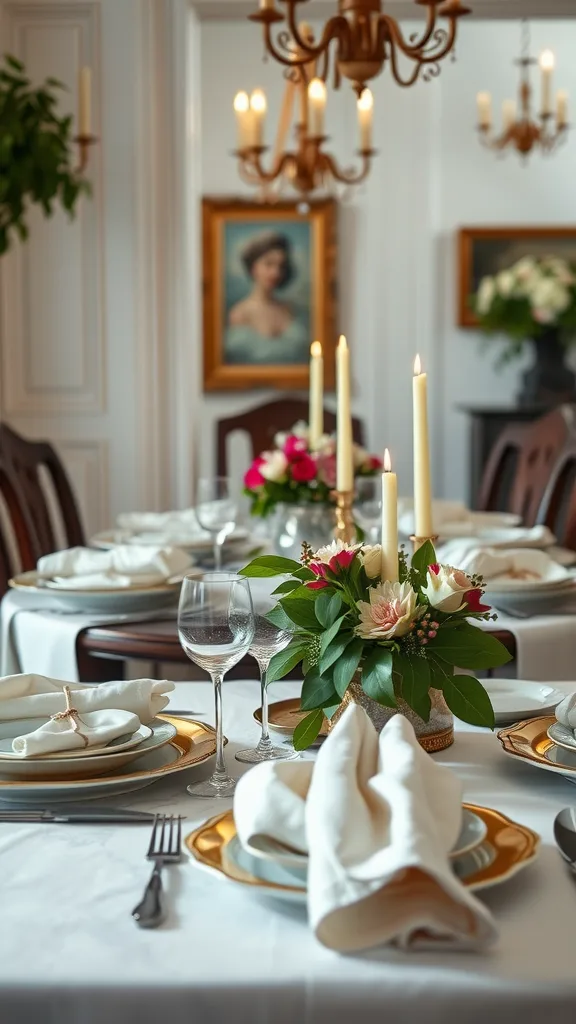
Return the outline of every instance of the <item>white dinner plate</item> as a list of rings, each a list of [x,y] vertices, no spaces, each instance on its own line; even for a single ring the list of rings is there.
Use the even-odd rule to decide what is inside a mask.
[[[290,870],[307,871],[308,855],[289,848],[271,837],[261,834],[256,836],[249,842],[243,844],[246,851],[256,858],[270,861],[277,865]],[[463,807],[461,831],[450,856],[453,860],[473,850],[485,840],[487,832],[487,827],[484,821],[476,814]]]
[[[504,725],[552,713],[555,708],[566,695],[549,684],[540,682],[515,679],[495,678],[487,678],[482,680],[482,684],[488,694],[494,710],[496,725]]]
[[[104,745],[84,747],[40,755],[34,758],[43,761],[54,759],[83,759],[104,754],[113,754],[136,747],[152,735],[152,731],[148,726],[140,725],[136,731],[128,735],[124,734]],[[12,741],[15,737],[32,732],[39,728],[47,721],[44,717],[33,719],[20,719],[8,721],[0,721],[0,762],[5,759],[22,759],[12,748]]]
[[[115,753],[108,753],[80,758],[52,755],[48,758],[37,757],[31,758],[1,758],[0,763],[0,798],[4,797],[1,782],[29,782],[37,780],[39,788],[44,791],[45,786],[66,785],[65,779],[76,779],[80,776],[91,780],[98,776],[111,775],[140,759],[147,757],[169,744],[176,734],[176,728],[169,723],[155,718],[148,730],[149,735],[138,746]]]
[[[521,516],[512,513],[492,512],[470,512],[466,518],[460,520],[441,522],[438,528],[438,532],[441,540],[449,540],[453,539],[480,536],[484,531],[510,528],[519,526],[521,522]]]
[[[112,614],[145,611],[166,606],[176,601],[179,595],[181,579],[151,587],[138,587],[134,586],[105,590],[88,590],[53,588],[46,586],[45,581],[35,569],[19,574],[9,581],[9,586],[22,595],[28,595],[30,606],[33,610],[52,609],[73,612],[99,612]]]
[[[107,550],[117,545],[132,544],[147,546],[166,546],[168,542],[170,546],[180,548],[191,553],[197,552],[212,551],[214,543],[212,537],[208,534],[170,534],[160,531],[145,531],[139,532],[122,529],[101,531],[90,539],[90,546],[101,549]],[[246,541],[248,537],[248,532],[245,528],[237,527],[228,536],[224,544],[225,548],[229,545]]]

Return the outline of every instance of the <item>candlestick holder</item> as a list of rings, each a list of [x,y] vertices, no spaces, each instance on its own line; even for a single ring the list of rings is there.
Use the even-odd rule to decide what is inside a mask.
[[[413,552],[415,553],[428,541],[435,545],[439,538],[439,535],[435,535],[420,537],[411,534],[410,539],[413,545]]]
[[[88,164],[89,154],[90,147],[94,145],[99,141],[97,136],[90,134],[80,134],[74,138],[74,142],[79,146],[79,161],[76,170],[79,175],[84,172]]]
[[[353,518],[352,506],[354,495],[354,491],[340,491],[336,490],[331,492],[331,497],[335,500],[336,504],[335,514],[336,524],[334,534],[336,539],[348,544],[352,544],[356,537],[356,530]]]

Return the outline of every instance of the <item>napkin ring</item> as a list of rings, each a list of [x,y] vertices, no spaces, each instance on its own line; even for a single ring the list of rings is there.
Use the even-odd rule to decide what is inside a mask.
[[[62,721],[69,719],[72,731],[78,734],[83,741],[85,747],[88,747],[88,739],[81,731],[80,725],[84,724],[80,718],[78,710],[72,706],[71,691],[69,686],[64,686],[63,691],[66,702],[66,709],[51,716],[51,720],[56,721]]]

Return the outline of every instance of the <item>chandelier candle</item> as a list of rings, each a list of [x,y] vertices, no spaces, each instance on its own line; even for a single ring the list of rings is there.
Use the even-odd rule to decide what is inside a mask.
[[[242,91],[236,94],[234,101],[234,109],[236,114],[238,130],[238,150],[244,150],[249,146],[250,138],[250,130],[249,126],[250,120],[250,100],[246,92]]]
[[[386,448],[384,455],[384,471],[382,475],[382,518],[381,541],[381,581],[397,582],[399,578],[398,545],[398,516],[397,507],[398,503],[397,482],[397,475],[391,472],[391,462],[389,450]]]
[[[80,72],[79,79],[79,107],[78,130],[79,136],[89,136],[91,133],[91,69],[88,67],[83,67]]]
[[[514,100],[504,100],[502,109],[504,130],[506,131],[513,127],[516,119],[516,104]]]
[[[414,455],[414,501],[415,535],[418,540],[433,537],[432,503],[427,401],[427,375],[422,372],[420,358],[417,354],[414,364],[413,391],[413,433]]]
[[[323,432],[323,362],[322,347],[320,341],[314,341],[311,346],[309,405],[309,443],[312,450],[317,448]]]
[[[357,106],[360,129],[360,147],[361,151],[369,151],[372,147],[373,100],[373,95],[370,89],[365,88],[357,102]]]
[[[568,122],[568,94],[566,90],[559,90],[556,99],[556,117],[558,130],[565,128]]]
[[[325,84],[320,78],[313,78],[310,82],[308,88],[308,132],[310,138],[324,137],[324,119],[327,97],[327,93]]]
[[[480,92],[477,96],[477,105],[479,126],[485,129],[489,129],[491,125],[491,98],[489,93],[485,92]]]
[[[542,115],[550,115],[552,112],[551,97],[552,74],[555,63],[554,53],[550,50],[544,50],[541,55],[539,61],[542,74]]]
[[[263,131],[267,105],[265,94],[261,89],[257,89],[252,92],[250,99],[251,125],[251,135],[250,144],[254,146],[261,147],[263,142]]]
[[[352,439],[352,429],[350,399],[350,370],[349,351],[345,336],[341,334],[337,349],[337,482],[336,486],[338,492],[352,492],[354,485]]]

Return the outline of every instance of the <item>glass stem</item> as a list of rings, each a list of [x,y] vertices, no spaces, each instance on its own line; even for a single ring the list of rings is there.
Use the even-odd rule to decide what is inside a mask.
[[[219,572],[222,567],[222,545],[220,541],[220,536],[221,535],[217,534],[214,543],[214,556],[215,570]]]
[[[261,689],[262,723],[261,742],[269,742],[268,712],[267,677],[268,662],[259,662]]]
[[[214,688],[215,702],[216,743],[216,763],[214,776],[226,776],[226,768],[224,760],[223,728],[222,725],[222,702],[221,689],[223,676],[220,674],[213,674],[212,679]]]

